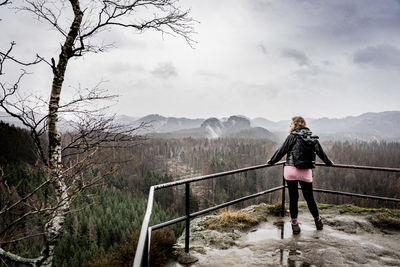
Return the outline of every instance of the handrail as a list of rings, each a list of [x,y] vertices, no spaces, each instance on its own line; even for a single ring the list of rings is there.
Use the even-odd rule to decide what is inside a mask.
[[[198,177],[188,178],[177,181],[161,184],[156,185],[154,186],[156,190],[184,184],[194,182],[210,179],[233,174],[249,171],[264,168],[282,165],[286,162],[282,161],[275,164],[264,164],[248,167],[233,170],[211,174],[199,176]]]
[[[367,166],[351,165],[339,164],[335,164],[328,167],[339,168],[358,169],[362,170],[366,170],[383,171],[387,171],[400,172],[400,168],[395,168],[381,167]],[[327,166],[326,164],[320,163],[315,163],[316,166]]]
[[[265,164],[259,165],[228,171],[206,175],[180,180],[178,181],[161,184],[151,186],[149,192],[148,203],[144,219],[142,225],[138,242],[136,250],[135,257],[133,265],[135,267],[140,267],[143,263],[146,267],[148,263],[148,249],[145,250],[145,246],[147,245],[147,230],[149,227],[150,216],[151,216],[154,198],[154,191],[162,188],[166,188],[179,185],[205,180],[218,177],[229,175],[242,172],[264,168],[281,165],[283,165],[285,161],[282,161],[272,165],[270,164]],[[190,219],[185,216],[177,219]],[[181,220],[177,221],[180,222]]]
[[[179,222],[186,221],[185,248],[185,252],[188,252],[189,248],[189,233],[190,219],[215,210],[238,203],[242,201],[276,191],[282,190],[282,201],[284,204],[285,192],[284,178],[283,181],[283,185],[224,203],[190,214],[190,203],[189,201],[190,183],[224,176],[248,171],[275,166],[284,165],[284,160],[275,164],[264,164],[248,167],[222,172],[184,179],[177,181],[161,184],[151,186],[149,192],[148,203],[141,229],[140,236],[138,242],[133,265],[135,267],[146,266],[149,264],[150,245],[151,231],[174,224]],[[155,190],[176,186],[186,184],[185,191],[186,215],[178,218],[149,227],[149,224],[153,206]],[[338,168],[357,169],[379,171],[400,172],[400,168],[394,168],[367,166],[350,165],[340,164],[335,164],[328,167]],[[400,202],[400,199],[375,196],[328,190],[322,189],[314,189],[314,191],[319,192],[344,195],[365,198],[377,199],[398,202]],[[316,166],[327,166],[327,165],[320,163],[316,163]]]
[[[189,215],[190,219],[222,208],[241,202],[249,199],[273,192],[283,189],[283,186],[280,186],[260,192],[247,196],[220,204],[200,211],[195,212]],[[152,226],[152,229],[156,230],[173,224],[181,222],[186,220],[187,219],[186,215],[178,218],[166,222],[155,225]]]
[[[148,239],[146,239],[149,226],[150,218],[152,211],[153,204],[154,198],[154,186],[151,186],[150,189],[148,199],[148,203],[142,226],[140,233],[139,241],[138,241],[134,262],[134,266],[140,266],[142,263],[142,257],[139,258],[140,262],[141,263],[137,262],[137,258],[136,255],[144,255],[145,265],[149,264],[148,263],[147,261],[148,259],[147,255],[149,254],[147,247],[145,252],[145,246]]]

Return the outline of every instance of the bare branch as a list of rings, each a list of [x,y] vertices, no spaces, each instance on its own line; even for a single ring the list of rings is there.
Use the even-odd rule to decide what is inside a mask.
[[[59,32],[65,37],[67,37],[67,32],[63,29],[61,27],[59,23],[59,19],[62,13],[63,7],[59,8],[58,8],[53,5],[52,8],[47,7],[48,1],[42,0],[36,1],[26,0],[27,6],[20,8],[20,10],[27,11],[33,13],[39,20],[42,19],[48,22],[49,23]],[[63,1],[60,2],[63,3]]]
[[[9,4],[12,3],[8,0],[2,0],[4,1],[0,2],[0,6],[7,5],[5,4]]]
[[[39,236],[41,236],[45,233],[40,233],[32,234],[29,232],[27,233],[21,234],[24,235],[20,238],[16,238],[11,240],[4,241],[0,241],[0,244],[7,244],[14,243],[27,239]]]
[[[44,164],[47,164],[47,159],[45,153],[43,149],[41,140],[41,136],[44,132],[44,128],[46,127],[46,121],[47,115],[38,120],[36,120],[34,111],[27,102],[27,100],[20,98],[18,94],[16,94],[17,89],[20,82],[26,73],[27,72],[23,72],[19,77],[12,88],[6,89],[1,83],[0,85],[2,92],[0,95],[0,107],[9,115],[19,120],[23,125],[29,129],[32,138],[36,147],[38,155]],[[8,101],[8,98],[12,97],[13,95],[16,99],[12,102]],[[37,105],[35,104],[32,106],[37,109]]]
[[[0,75],[4,74],[3,71],[3,66],[6,59],[8,59],[20,65],[25,66],[29,66],[37,64],[41,62],[42,60],[43,59],[38,56],[40,55],[36,55],[36,58],[32,61],[24,62],[20,60],[16,59],[12,56],[10,56],[11,53],[13,49],[16,44],[15,42],[11,42],[10,48],[8,49],[6,53],[4,53],[0,51]]]
[[[192,48],[196,41],[191,37],[194,33],[194,25],[197,21],[189,16],[190,10],[181,10],[177,5],[177,0],[145,0],[109,1],[105,0],[100,7],[90,7],[89,11],[84,11],[90,14],[95,13],[94,10],[98,9],[97,14],[97,18],[88,15],[89,22],[84,22],[81,29],[78,44],[75,44],[74,55],[79,56],[86,52],[98,52],[106,47],[98,46],[88,43],[88,39],[92,38],[96,34],[104,30],[114,26],[126,28],[131,28],[136,30],[142,32],[148,29],[154,29],[164,34],[168,34],[173,36],[177,35],[183,37]],[[127,20],[128,17],[141,12],[148,13],[149,9],[153,10],[152,18],[137,20]],[[98,22],[93,23],[94,19]]]
[[[38,262],[40,262],[43,258],[43,256],[42,256],[35,258],[25,258],[7,251],[6,251],[0,247],[0,256],[14,262],[18,263],[22,263],[27,264],[32,266],[36,266]]]
[[[25,201],[29,198],[31,197],[38,191],[51,182],[49,179],[47,180],[38,186],[32,191],[24,197],[19,200],[10,206],[6,206],[0,211],[0,215],[2,215],[4,214],[18,205]]]

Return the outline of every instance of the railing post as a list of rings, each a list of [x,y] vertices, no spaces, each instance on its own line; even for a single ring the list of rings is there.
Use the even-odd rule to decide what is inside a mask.
[[[281,217],[284,217],[285,213],[285,194],[286,190],[285,185],[285,179],[283,175],[282,177],[282,184],[283,186],[282,191],[282,195],[281,199],[282,201],[281,206],[282,204],[281,209]]]
[[[142,262],[141,266],[145,267],[149,266],[149,255],[148,244],[149,240],[148,235],[148,231],[146,231],[146,236],[144,246]]]
[[[147,257],[147,266],[150,266],[151,262],[150,261],[151,245],[152,228],[153,227],[149,227],[148,230],[147,242],[146,247],[147,245],[146,249]]]
[[[186,183],[185,186],[185,201],[186,215],[186,219],[185,236],[185,253],[189,253],[189,243],[190,217],[190,183]]]

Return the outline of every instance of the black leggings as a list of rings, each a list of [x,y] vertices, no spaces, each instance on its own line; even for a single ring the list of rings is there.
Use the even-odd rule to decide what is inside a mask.
[[[299,196],[298,191],[298,182],[299,182],[303,193],[303,196],[307,203],[309,210],[314,218],[318,217],[319,215],[318,209],[315,201],[313,195],[312,182],[310,183],[301,181],[292,181],[286,180],[288,187],[290,203],[290,214],[292,219],[293,219],[297,218],[298,214],[298,200]]]

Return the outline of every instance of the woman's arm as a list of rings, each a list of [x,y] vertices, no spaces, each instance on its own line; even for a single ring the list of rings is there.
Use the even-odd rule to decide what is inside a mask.
[[[292,134],[290,134],[286,139],[280,148],[278,149],[267,163],[270,164],[274,164],[279,161],[282,157],[288,153],[294,144],[296,139],[296,137]]]
[[[325,164],[330,166],[334,164],[333,163],[328,157],[323,150],[322,147],[318,141],[317,140],[316,149],[316,153],[318,156]]]

